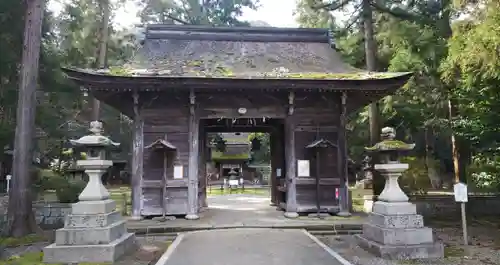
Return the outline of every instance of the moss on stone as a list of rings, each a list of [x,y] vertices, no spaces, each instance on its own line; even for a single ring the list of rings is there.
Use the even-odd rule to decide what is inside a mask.
[[[130,69],[128,69],[124,67],[110,67],[109,70],[109,75],[116,76],[131,76],[133,75]]]
[[[203,62],[200,60],[195,60],[187,62],[187,64],[185,65],[193,67],[198,67],[202,66]]]
[[[409,150],[413,149],[415,145],[413,144],[408,144],[402,141],[398,140],[384,140],[380,142],[371,147],[365,147],[365,150],[370,151],[377,151],[402,150]]]
[[[401,75],[401,73],[391,73],[369,72],[345,73],[325,73],[312,72],[308,73],[287,73],[282,76],[286,78],[299,79],[323,79],[346,80],[357,80],[378,79],[382,79],[394,77]]]

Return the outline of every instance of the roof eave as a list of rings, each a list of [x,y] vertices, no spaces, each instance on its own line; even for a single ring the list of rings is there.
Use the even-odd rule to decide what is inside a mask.
[[[359,79],[340,78],[342,79],[328,78],[317,79],[309,78],[244,78],[222,77],[183,77],[161,76],[116,76],[91,72],[77,69],[63,68],[64,73],[72,80],[92,90],[129,91],[133,89],[146,90],[159,90],[168,89],[173,87],[182,88],[221,88],[224,83],[231,82],[231,85],[240,85],[246,88],[259,88],[258,83],[265,83],[267,87],[290,89],[299,88],[321,88],[333,90],[384,90],[384,86],[401,86],[405,84],[413,74],[411,72],[393,73],[389,76],[375,79],[373,78]]]

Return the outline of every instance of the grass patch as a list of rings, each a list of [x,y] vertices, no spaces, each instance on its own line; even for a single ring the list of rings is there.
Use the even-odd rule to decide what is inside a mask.
[[[445,258],[454,257],[461,257],[465,256],[465,251],[463,248],[459,247],[446,246],[444,249],[444,256]]]
[[[43,263],[43,252],[29,252],[19,256],[14,256],[9,258],[5,260],[1,260],[0,261],[2,261],[2,265],[45,265],[45,263]],[[110,265],[113,263],[78,263],[78,265]],[[60,265],[64,265],[62,264],[57,264]]]
[[[24,237],[19,238],[9,237],[4,238],[0,238],[0,245],[4,247],[15,247],[25,245],[29,245],[38,242],[42,242],[47,240],[43,237],[39,235],[35,234],[31,234]]]

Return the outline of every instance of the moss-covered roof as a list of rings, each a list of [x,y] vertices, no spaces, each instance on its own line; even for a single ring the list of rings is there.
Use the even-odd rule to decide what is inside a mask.
[[[343,62],[339,54],[334,49],[328,29],[291,29],[269,28],[229,28],[199,27],[176,25],[151,25],[146,28],[146,37],[141,46],[130,61],[122,66],[97,71],[89,70],[85,72],[102,75],[137,77],[192,77],[215,78],[262,79],[311,79],[334,80],[361,80],[388,79],[409,74],[407,73],[379,73],[369,72],[352,67]]]

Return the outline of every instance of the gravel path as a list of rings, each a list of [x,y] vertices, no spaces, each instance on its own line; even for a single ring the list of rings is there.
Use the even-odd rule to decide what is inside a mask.
[[[420,265],[496,265],[500,264],[500,233],[498,229],[490,226],[473,224],[469,227],[470,239],[470,244],[467,248],[463,247],[461,229],[448,224],[447,227],[434,227],[435,238],[444,244],[445,248],[445,258],[437,260],[403,261],[392,261],[379,258],[365,251],[358,246],[352,236],[322,236],[318,238],[328,246],[333,249],[343,257],[350,261],[354,265],[401,265],[405,264]]]
[[[309,264],[320,265],[343,265],[333,257],[320,246],[300,230],[255,229],[231,229],[227,230],[211,231],[188,232],[164,265],[271,265],[305,265]]]

